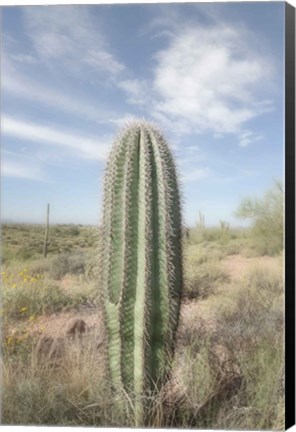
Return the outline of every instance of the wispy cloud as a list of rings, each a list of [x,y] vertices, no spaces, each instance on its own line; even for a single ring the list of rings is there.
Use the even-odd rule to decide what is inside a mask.
[[[138,117],[135,115],[131,113],[126,113],[125,115],[121,116],[116,116],[110,119],[110,123],[114,124],[115,125],[120,128],[123,127],[130,122],[137,119]]]
[[[188,175],[188,179],[193,178],[198,173],[208,174],[209,172],[208,168],[203,166],[207,163],[207,158],[205,153],[199,149],[199,147],[191,145],[183,146],[183,147],[179,144],[175,152],[178,158],[178,164],[182,170]],[[203,168],[199,168],[202,164]],[[192,173],[196,173],[193,176]]]
[[[111,141],[110,137],[104,136],[96,138],[91,136],[75,134],[64,129],[60,129],[36,123],[25,121],[21,119],[16,119],[7,115],[3,115],[1,123],[2,123],[2,132],[4,136],[8,136],[22,140],[50,146],[56,146],[70,153],[72,156],[90,160],[105,160],[108,153]]]
[[[140,105],[144,105],[147,104],[147,100],[149,96],[149,88],[148,83],[144,80],[134,79],[130,79],[128,80],[123,80],[118,83],[118,87],[126,92],[127,96],[127,101],[132,104]]]
[[[159,111],[173,118],[181,117],[187,124],[190,130],[210,130],[220,133],[238,133],[245,123],[259,114],[256,104],[258,88],[271,72],[271,67],[267,60],[258,56],[247,48],[240,41],[242,36],[236,30],[225,27],[210,29],[206,28],[194,29],[190,28],[184,31],[172,40],[168,49],[161,51],[158,55],[158,65],[155,72],[155,79],[154,84],[161,98],[161,102],[158,106]]]
[[[182,176],[182,180],[184,183],[188,183],[195,182],[202,179],[210,176],[211,172],[209,168],[195,168],[197,169],[192,169],[188,171]]]
[[[2,86],[3,94],[42,104],[56,111],[79,116],[83,119],[106,124],[115,117],[119,116],[112,105],[112,110],[108,108],[106,103],[100,102],[100,97],[95,98],[100,84],[113,86],[118,75],[125,70],[125,66],[112,53],[105,36],[99,27],[96,19],[94,22],[90,9],[86,7],[72,6],[52,6],[47,7],[33,7],[23,8],[19,10],[25,31],[25,37],[29,42],[25,44],[8,32],[3,36]],[[89,90],[83,94],[84,88]]]
[[[13,54],[12,52],[11,57],[11,59],[15,62],[19,64],[35,64],[37,63],[37,59],[31,55],[29,54]]]
[[[249,144],[263,139],[263,135],[261,134],[256,134],[253,132],[249,130],[245,130],[241,132],[239,138],[239,146],[245,148],[249,146]]]
[[[64,92],[58,90],[50,86],[39,84],[35,81],[16,71],[13,65],[6,59],[3,69],[2,80],[2,91],[20,98],[40,103],[54,109],[54,111],[59,111],[68,114],[73,114],[83,119],[91,120],[97,123],[106,123],[114,116],[114,112],[108,111],[109,109],[96,106],[90,101],[84,100],[80,98],[68,95]]]
[[[245,29],[216,23],[210,26],[182,26],[182,32],[178,31],[171,35],[167,35],[167,46],[155,55],[156,63],[151,82],[147,83],[137,80],[122,85],[129,94],[129,102],[143,104],[146,96],[146,104],[152,112],[154,117],[168,127],[173,127],[178,134],[190,133],[212,133],[213,135],[236,134],[240,140],[240,145],[248,145],[252,138],[258,140],[258,135],[250,131],[247,142],[245,135],[246,126],[249,121],[272,110],[274,103],[269,94],[268,82],[272,81],[274,73],[272,59],[256,48],[253,36]],[[171,17],[169,23],[169,28],[174,28]],[[152,103],[150,94],[154,95]]]
[[[124,65],[112,54],[105,39],[100,31],[93,21],[89,9],[81,6],[61,6],[38,7],[24,8],[24,15],[27,34],[33,44],[36,53],[39,58],[45,62],[51,62],[58,61],[63,63],[60,66],[71,68],[72,72],[84,70],[86,65],[91,67],[96,72],[106,72],[111,75],[115,76],[125,69]]]
[[[45,174],[41,168],[35,164],[30,163],[26,160],[22,161],[23,162],[8,159],[7,157],[3,157],[1,161],[1,172],[4,177],[22,178],[31,180],[42,181],[46,180]]]

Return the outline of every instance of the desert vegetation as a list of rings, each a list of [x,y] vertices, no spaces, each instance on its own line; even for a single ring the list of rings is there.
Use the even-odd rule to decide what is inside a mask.
[[[266,196],[242,204],[240,211],[252,218],[250,228],[235,229],[224,223],[217,227],[209,227],[199,223],[185,231],[182,239],[184,254],[184,287],[181,300],[181,314],[176,339],[175,354],[169,378],[149,404],[147,427],[165,427],[227,429],[267,429],[278,430],[284,428],[284,397],[283,294],[283,254],[282,243],[283,215],[279,208],[282,204],[283,190],[276,185]],[[103,328],[102,308],[97,277],[100,272],[97,255],[100,233],[97,228],[88,226],[60,225],[50,226],[47,259],[42,258],[44,227],[36,225],[14,224],[2,224],[2,303],[1,307],[2,327],[2,424],[42,425],[135,426],[135,406],[129,394],[115,395],[106,371],[105,350],[106,339]],[[119,396],[122,402],[122,410],[113,409]],[[265,226],[276,221],[277,230]],[[259,223],[267,216],[271,217],[263,224]]]

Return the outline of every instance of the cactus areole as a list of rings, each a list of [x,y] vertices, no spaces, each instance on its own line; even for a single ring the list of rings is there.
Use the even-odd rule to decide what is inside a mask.
[[[122,388],[134,398],[136,419],[141,422],[143,418],[145,396],[158,389],[167,379],[174,348],[174,339],[179,317],[180,299],[182,283],[181,224],[180,197],[174,161],[164,138],[155,127],[144,121],[135,121],[121,131],[115,142],[107,164],[104,188],[104,202],[102,243],[103,247],[102,282],[104,297],[104,309],[107,340],[107,362],[110,375],[114,388]]]

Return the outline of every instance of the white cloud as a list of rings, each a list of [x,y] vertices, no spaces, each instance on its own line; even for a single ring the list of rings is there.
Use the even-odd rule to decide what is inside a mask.
[[[257,134],[249,130],[245,130],[241,132],[239,136],[239,146],[245,148],[249,146],[249,144],[250,144],[259,140],[263,139],[263,135]]]
[[[41,180],[45,180],[45,176],[40,167],[36,166],[36,164],[28,164],[27,161],[19,162],[13,160],[9,160],[3,157],[1,163],[1,173],[4,177],[8,177],[21,178],[40,181]]]
[[[204,178],[209,177],[210,173],[210,169],[208,168],[195,168],[197,169],[192,169],[188,171],[182,176],[182,180],[184,183],[188,183],[195,182]]]
[[[264,100],[259,100],[260,104],[258,108],[255,103],[258,99],[257,91],[271,73],[271,67],[268,61],[246,47],[240,33],[234,29],[222,26],[213,28],[189,28],[172,39],[169,47],[157,54],[158,63],[155,73],[154,86],[160,96],[160,102],[157,106],[158,111],[172,118],[180,118],[185,120],[190,130],[211,131],[218,133],[238,133],[246,122],[264,112]]]
[[[71,68],[71,72],[85,70],[85,65],[91,66],[94,71],[106,72],[114,76],[125,69],[124,65],[118,61],[110,51],[97,25],[92,20],[91,14],[87,8],[79,6],[60,6],[38,7],[25,8],[24,11],[25,24],[27,29],[27,34],[31,40],[38,57],[49,64],[56,60],[60,62],[60,66],[64,66]]]
[[[179,146],[176,152],[178,156],[178,162],[184,171],[188,171],[188,169],[192,169],[192,166],[194,166],[196,170],[198,164],[202,163],[201,162],[205,163],[206,159],[206,155],[205,155],[204,151],[201,150],[199,146],[195,145],[191,145],[181,146],[179,142]]]
[[[149,94],[149,88],[147,82],[143,80],[135,79],[131,79],[129,80],[123,80],[118,83],[118,87],[122,89],[126,92],[128,96],[127,101],[132,104],[142,105],[146,105]]]
[[[200,25],[194,27],[184,24],[181,31],[177,31],[169,18],[169,28],[175,29],[174,34],[167,37],[167,45],[155,55],[156,64],[151,81],[136,80],[128,80],[120,85],[128,94],[128,102],[147,106],[150,115],[167,128],[180,135],[191,133],[211,133],[215,136],[222,136],[226,134],[234,134],[238,136],[241,145],[249,144],[243,136],[247,122],[273,109],[274,102],[270,97],[270,82],[272,82],[274,73],[272,59],[268,58],[262,50],[257,49],[254,37],[246,29],[217,24],[207,27]],[[257,140],[257,135],[252,133],[248,138]]]
[[[72,156],[90,160],[105,160],[109,150],[111,141],[110,137],[106,136],[96,138],[85,135],[74,134],[66,130],[51,127],[18,119],[15,119],[9,116],[3,115],[1,122],[2,132],[4,136],[10,136],[18,139],[50,146],[56,146],[70,153]]]
[[[83,60],[87,64],[95,69],[101,71],[99,70],[105,71],[114,75],[118,74],[126,68],[114,58],[112,54],[103,49],[98,50],[92,49],[87,51]]]
[[[111,83],[127,93],[127,102],[138,106],[165,129],[179,136],[191,133],[210,133],[217,138],[227,134],[235,134],[240,147],[246,147],[253,141],[261,140],[261,135],[247,129],[249,121],[273,109],[273,101],[265,90],[265,86],[273,74],[271,60],[254,46],[254,38],[244,29],[238,29],[216,22],[212,25],[206,27],[198,22],[196,26],[182,22],[177,13],[161,16],[150,25],[154,32],[160,25],[165,33],[166,46],[155,55],[153,62],[155,66],[150,79],[124,79],[121,73],[125,68],[110,51],[99,27],[95,28],[89,8],[76,6],[30,7],[23,9],[27,33],[33,44],[37,58],[46,63],[53,71],[57,62],[59,68],[71,68],[71,76],[78,72],[80,81],[88,78],[90,72],[104,71],[109,77],[118,78]],[[3,90],[29,100],[34,100],[47,105],[55,109],[74,114],[101,123],[122,124],[118,115],[95,105],[87,100],[76,100],[74,96],[40,84],[22,76],[18,70],[5,68],[2,83]],[[13,53],[10,58],[14,63],[36,61],[31,53],[21,55]]]
[[[110,122],[114,124],[118,127],[121,128],[132,121],[136,120],[138,117],[133,114],[129,113],[128,113],[123,116],[119,117],[112,117],[114,118],[110,119]]]
[[[110,119],[114,114],[105,109],[93,105],[91,102],[68,96],[68,95],[48,86],[41,85],[29,79],[14,70],[14,68],[7,60],[3,68],[2,79],[2,91],[7,92],[16,96],[41,103],[53,108],[58,111],[61,111],[79,116],[83,119],[89,119],[98,123],[104,123]]]
[[[11,59],[18,63],[27,64],[36,64],[37,62],[36,58],[31,55],[27,54],[11,54]]]

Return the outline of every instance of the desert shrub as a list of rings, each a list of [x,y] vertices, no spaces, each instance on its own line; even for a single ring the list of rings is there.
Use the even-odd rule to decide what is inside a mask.
[[[252,222],[252,228],[253,239],[260,254],[265,254],[274,255],[283,250],[283,231],[284,219],[283,215],[284,207],[284,193],[282,184],[280,181],[276,181],[272,189],[268,190],[261,199],[253,199],[247,198],[243,200],[238,209],[236,215],[241,218],[248,219]]]
[[[71,225],[67,227],[66,231],[67,235],[72,236],[79,236],[80,232],[80,228],[79,227],[74,225]]]
[[[222,283],[228,281],[228,275],[221,268],[218,263],[212,262],[208,262],[193,268],[187,271],[187,276],[185,276],[185,282],[183,292],[183,296],[190,299],[197,298],[205,298],[214,293],[217,286]]]
[[[226,310],[223,316],[223,324],[230,330],[224,334],[229,336],[229,345],[236,341],[238,346],[242,345],[247,349],[256,349],[258,341],[259,345],[264,339],[273,344],[273,338],[278,336],[283,331],[283,294],[284,290],[283,283],[283,278],[280,270],[273,271],[268,268],[259,268],[254,267],[245,277],[242,282],[242,285],[236,294],[232,310]]]
[[[217,383],[216,378],[216,371],[212,369],[209,360],[209,342],[200,342],[200,346],[198,351],[195,351],[193,355],[189,347],[185,352],[184,384],[187,390],[188,405],[192,408],[198,409],[210,396],[214,391]]]
[[[185,260],[187,263],[199,265],[204,263],[208,261],[209,257],[204,247],[193,245],[189,245],[185,250]]]
[[[99,260],[97,254],[93,254],[93,255],[89,257],[90,258],[86,260],[85,267],[85,272],[84,274],[86,279],[89,280],[94,280],[94,279],[98,280],[98,278],[100,271],[99,264]]]
[[[55,236],[56,235],[60,236],[61,235],[63,234],[63,228],[61,226],[57,225],[53,226],[51,228],[51,235]]]
[[[245,277],[242,281],[242,285],[235,291],[231,291],[234,296],[231,302],[224,301],[227,306],[220,310],[216,338],[231,351],[238,363],[245,384],[243,393],[236,396],[234,402],[223,408],[213,425],[220,428],[263,429],[279,429],[284,424],[282,415],[284,391],[284,378],[283,374],[284,368],[283,337],[284,316],[283,309],[283,278],[280,270],[275,269],[254,267]]]
[[[226,222],[220,221],[220,227],[202,227],[197,226],[193,228],[189,229],[189,234],[187,239],[186,237],[186,242],[190,244],[215,243],[220,246],[224,246],[228,244],[231,240],[244,238],[246,235],[246,229],[231,228]]]
[[[29,260],[33,258],[36,252],[34,249],[28,246],[22,246],[22,247],[18,249],[15,255],[16,258],[20,260],[25,260],[23,261]]]
[[[11,261],[15,258],[15,253],[11,248],[6,245],[2,245],[1,250],[1,262],[2,264],[7,263]]]
[[[211,228],[208,228],[203,230],[203,240],[211,242],[216,241],[221,244],[226,244],[231,238],[231,233],[229,230],[225,230],[220,228],[216,228],[215,227]]]
[[[50,273],[52,258],[50,257],[46,257],[48,258],[42,258],[36,259],[31,261],[27,266],[29,268],[31,276],[48,274]]]
[[[103,395],[108,395],[108,388],[103,378],[103,371],[102,362],[98,361],[98,355],[94,337],[92,340],[86,339],[82,344],[80,340],[63,340],[63,355],[59,362],[54,364],[46,360],[40,360],[36,342],[32,344],[30,356],[26,363],[26,367],[16,367],[14,358],[7,358],[3,368],[2,421],[5,424],[66,425],[100,424],[105,411]],[[106,398],[105,405],[109,406]]]
[[[205,298],[214,293],[215,289],[219,284],[228,280],[228,276],[219,264],[219,260],[225,255],[218,250],[213,250],[211,246],[204,247],[190,245],[185,251],[185,281],[183,291],[183,296],[190,299],[197,298]]]
[[[244,256],[246,256],[249,252],[250,256],[255,256],[253,255],[255,254],[250,252],[250,248],[252,247],[252,244],[250,240],[248,232],[244,232],[240,235],[242,236],[237,236],[237,237],[230,240],[223,248],[225,255],[231,255],[240,254]]]
[[[18,245],[20,242],[20,240],[18,239],[12,238],[9,243],[12,245]]]
[[[95,245],[95,240],[97,239],[93,238],[87,238],[86,241],[86,246],[90,247]]]
[[[216,331],[215,326],[209,317],[203,316],[197,308],[197,314],[195,317],[186,315],[186,319],[181,324],[178,334],[178,348],[175,361],[177,365],[174,372],[179,384],[179,391],[183,394],[183,398],[180,402],[178,408],[182,414],[178,420],[177,427],[210,428],[215,423],[220,412],[225,405],[229,405],[229,400],[237,395],[240,391],[243,382],[243,378],[239,369],[237,360],[230,350],[224,345]]]
[[[221,259],[227,254],[243,251],[248,242],[247,231],[239,232],[224,245],[215,239],[202,241],[196,244],[187,241],[185,245],[185,295],[190,298],[198,298],[196,302],[184,301],[186,316],[185,325],[179,329],[172,378],[168,383],[168,388],[155,402],[155,411],[151,412],[151,426],[158,427],[229,429],[263,429],[280,430],[284,429],[283,356],[283,280],[281,272],[274,268],[254,268],[240,281],[225,285],[228,281],[221,265]],[[78,339],[62,339],[64,350],[61,358],[55,364],[37,359],[36,340],[25,330],[30,329],[31,318],[38,314],[55,312],[82,305],[96,305],[97,287],[94,277],[100,269],[95,254],[81,253],[67,254],[60,262],[60,256],[26,262],[26,271],[23,263],[9,261],[4,265],[3,284],[3,359],[2,424],[29,424],[44,425],[129,427],[134,425],[132,404],[123,393],[124,414],[120,415],[114,408],[114,395],[105,374],[103,357],[97,343],[91,334]],[[233,389],[230,397],[225,386],[225,372],[226,382]],[[58,279],[68,275],[63,281],[52,281],[53,275]],[[11,333],[11,327],[18,329],[16,334]]]
[[[237,354],[237,358],[244,381],[244,385],[238,393],[226,404],[222,405],[219,414],[212,420],[211,428],[246,430],[280,430],[284,428],[284,375],[283,377],[284,360],[282,346],[283,341],[279,338],[276,342],[276,347],[263,342],[259,345],[252,355],[248,355],[242,351]]]
[[[66,306],[70,307],[75,303],[71,296],[61,289],[59,286],[40,274],[31,275],[26,268],[20,272],[16,273],[6,272],[2,272],[2,314],[4,325],[10,320],[21,319],[40,314],[56,312]]]
[[[90,257],[85,254],[81,253],[72,253],[74,254],[66,253],[62,253],[57,256],[51,261],[50,274],[56,280],[60,279],[67,274],[81,275],[85,273],[86,264]]]
[[[51,360],[46,359],[46,352],[43,358],[39,356],[40,339],[32,343],[31,353],[26,362],[16,363],[15,357],[7,357],[3,369],[2,416],[2,424],[27,425],[96,426],[130,427],[134,425],[133,406],[123,391],[121,395],[123,408],[122,413],[114,409],[114,398],[119,396],[112,389],[106,377],[105,363],[102,349],[98,347],[98,341],[96,332],[90,332],[81,338],[62,338],[58,341],[61,348]]]
[[[204,242],[198,245],[190,245],[186,247],[184,253],[185,257],[185,261],[188,261],[192,264],[198,265],[207,262],[212,261],[219,262],[225,257],[224,248],[216,242],[208,242],[204,241]]]
[[[195,310],[188,304],[188,310],[179,329],[177,356],[180,378],[185,394],[183,404],[180,409],[184,415],[177,427],[191,426],[195,428],[240,429],[280,429],[284,424],[284,400],[283,305],[283,279],[280,267],[271,267],[256,266],[247,273],[238,286],[232,284],[218,290],[204,301],[196,304]]]

